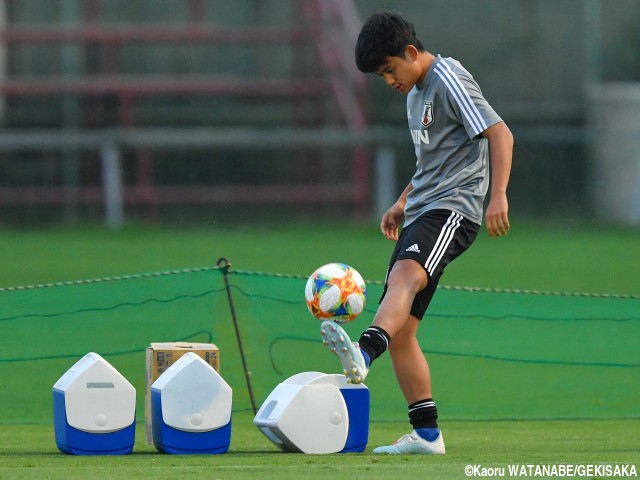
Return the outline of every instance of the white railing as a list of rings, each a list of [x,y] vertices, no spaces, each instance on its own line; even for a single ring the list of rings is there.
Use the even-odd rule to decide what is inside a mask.
[[[376,170],[384,169],[385,174],[376,174],[373,179],[378,179],[373,189],[377,198],[374,205],[386,205],[395,194],[395,183],[390,176],[395,170],[395,157],[392,147],[400,141],[409,142],[405,129],[373,128],[356,132],[339,128],[304,129],[276,128],[267,129],[247,128],[175,128],[133,129],[129,128],[88,132],[39,130],[0,132],[0,151],[13,152],[98,151],[101,168],[101,186],[58,186],[0,187],[0,205],[49,205],[65,203],[70,198],[81,204],[104,204],[105,223],[111,228],[118,229],[124,224],[126,206],[133,204],[170,204],[189,203],[212,204],[246,203],[354,203],[359,201],[357,184],[339,180],[331,184],[297,185],[243,185],[239,184],[186,186],[128,185],[123,180],[123,150],[195,149],[247,151],[264,150],[285,151],[300,148],[369,148],[377,151]]]

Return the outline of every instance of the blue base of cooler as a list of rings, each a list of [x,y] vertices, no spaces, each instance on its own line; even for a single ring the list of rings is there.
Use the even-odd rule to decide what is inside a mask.
[[[64,453],[76,455],[120,455],[132,453],[135,440],[135,420],[129,427],[110,433],[92,433],[79,430],[69,425],[67,419],[64,392],[54,389],[53,394],[53,405],[55,438],[58,449]]]
[[[158,390],[152,389],[151,392],[152,414],[152,433],[154,446],[161,452],[172,454],[222,454],[227,452],[230,444],[231,436],[231,421],[226,425],[214,430],[202,432],[189,432],[176,429],[166,424],[162,416],[162,406],[161,395]]]
[[[357,453],[362,452],[367,448],[368,440],[370,401],[369,389],[339,389],[346,403],[349,420],[349,428],[345,446],[339,453]]]

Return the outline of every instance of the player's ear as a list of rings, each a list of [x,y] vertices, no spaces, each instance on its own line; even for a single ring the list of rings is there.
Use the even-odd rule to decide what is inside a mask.
[[[406,60],[414,61],[417,60],[418,56],[418,49],[413,45],[407,45],[405,48],[405,56]]]

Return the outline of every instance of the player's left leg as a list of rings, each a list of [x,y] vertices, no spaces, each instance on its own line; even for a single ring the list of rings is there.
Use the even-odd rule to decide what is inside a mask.
[[[420,320],[410,315],[404,328],[395,335],[388,349],[397,381],[408,405],[420,400],[431,397],[431,377],[428,364],[419,344],[416,335]]]
[[[419,344],[416,335],[420,320],[413,316],[409,316],[407,323],[401,331],[397,332],[389,346],[389,352],[398,383],[408,404],[409,419],[413,427],[413,432],[402,437],[392,445],[379,447],[372,451],[377,454],[445,454],[445,447],[442,435],[437,424],[437,410],[431,394],[431,377],[428,364]]]

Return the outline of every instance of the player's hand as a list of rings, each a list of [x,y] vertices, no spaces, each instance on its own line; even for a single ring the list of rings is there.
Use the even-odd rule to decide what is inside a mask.
[[[508,217],[508,204],[506,195],[499,195],[495,197],[492,195],[491,199],[487,208],[486,215],[486,225],[488,232],[491,237],[499,237],[507,234],[510,228]]]
[[[398,237],[398,232],[400,227],[404,221],[404,208],[395,203],[383,216],[381,222],[380,227],[383,234],[386,238],[393,241],[397,241]]]

